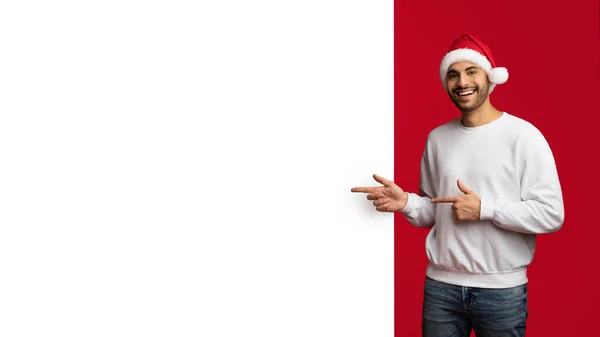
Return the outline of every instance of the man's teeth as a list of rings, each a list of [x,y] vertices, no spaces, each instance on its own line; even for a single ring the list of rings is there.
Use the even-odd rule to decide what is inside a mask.
[[[470,91],[460,92],[459,95],[462,96],[473,94],[475,91],[474,90]]]

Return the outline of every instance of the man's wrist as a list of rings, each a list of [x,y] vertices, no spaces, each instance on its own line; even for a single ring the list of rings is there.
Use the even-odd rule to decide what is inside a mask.
[[[409,199],[409,195],[411,195],[407,192],[404,192],[405,194],[404,206],[398,211],[400,212],[404,212],[402,211],[406,210],[408,203]]]

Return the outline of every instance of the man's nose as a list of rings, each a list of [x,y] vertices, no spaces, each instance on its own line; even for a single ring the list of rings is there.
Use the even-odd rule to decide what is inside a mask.
[[[460,87],[466,87],[468,84],[468,76],[465,74],[460,74],[458,83]]]

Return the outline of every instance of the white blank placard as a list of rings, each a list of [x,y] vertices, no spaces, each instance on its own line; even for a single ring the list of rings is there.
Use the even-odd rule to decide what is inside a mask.
[[[393,215],[377,213],[363,195],[350,194],[350,187],[374,185],[373,172],[393,179],[393,1],[251,1],[18,1],[0,9],[1,42],[0,201],[0,336],[32,336],[213,336],[374,336],[393,336]]]

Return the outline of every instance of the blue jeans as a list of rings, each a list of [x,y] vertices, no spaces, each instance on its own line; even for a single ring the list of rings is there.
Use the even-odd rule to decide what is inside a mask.
[[[477,337],[521,337],[525,336],[526,320],[528,316],[527,305],[527,284],[515,287],[502,289],[488,289],[456,286],[436,281],[428,277],[425,280],[422,325],[422,337],[469,337],[473,329]]]

